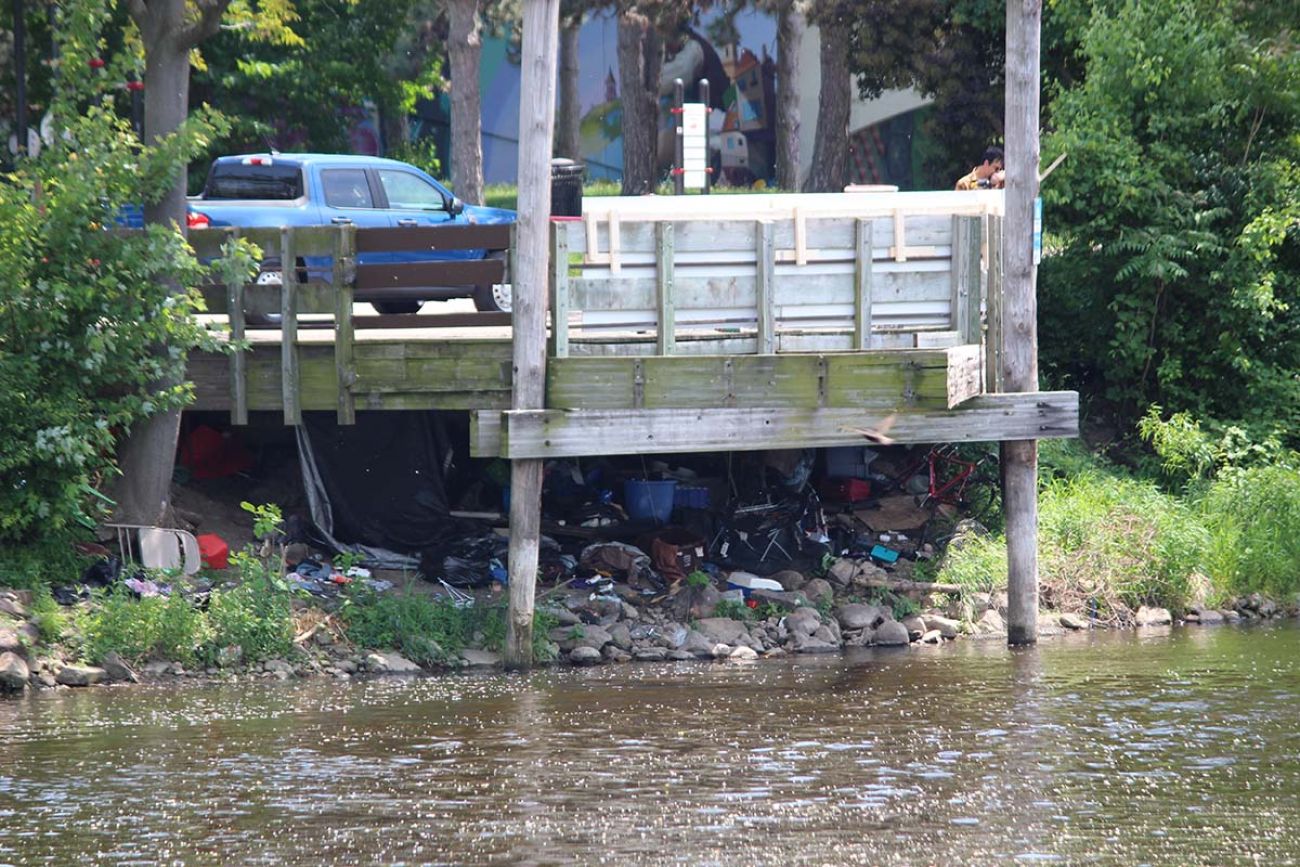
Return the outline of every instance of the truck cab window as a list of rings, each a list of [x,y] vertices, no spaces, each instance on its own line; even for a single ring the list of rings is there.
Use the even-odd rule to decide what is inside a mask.
[[[326,205],[335,208],[373,208],[374,206],[364,169],[328,169],[321,172],[323,195]]]
[[[378,173],[380,181],[387,196],[390,209],[405,210],[445,210],[445,201],[441,191],[417,176],[406,172],[380,169]]]

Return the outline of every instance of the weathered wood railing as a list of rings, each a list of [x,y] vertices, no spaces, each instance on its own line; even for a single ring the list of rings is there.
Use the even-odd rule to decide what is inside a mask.
[[[404,258],[460,250],[510,250],[511,225],[376,229],[361,229],[345,225],[322,227],[192,229],[188,238],[200,259],[215,259],[227,241],[241,236],[260,246],[265,260],[263,274],[278,274],[278,282],[203,287],[209,311],[227,314],[232,339],[243,341],[252,320],[260,327],[280,330],[281,386],[285,424],[300,424],[302,407],[298,332],[301,314],[331,314],[332,326],[339,420],[345,424],[355,421],[354,384],[357,378],[353,339],[357,328],[413,327],[417,322],[444,327],[471,321],[475,324],[509,324],[509,314],[483,314],[413,318],[404,314],[354,317],[353,302],[393,302],[429,299],[441,288],[490,285],[504,280],[504,263],[499,259],[464,259],[390,262],[393,253]],[[230,355],[231,418],[234,424],[248,424],[248,358],[243,351]]]

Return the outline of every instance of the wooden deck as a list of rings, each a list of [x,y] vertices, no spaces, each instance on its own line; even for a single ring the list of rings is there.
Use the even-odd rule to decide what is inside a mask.
[[[290,425],[305,411],[334,411],[345,424],[360,410],[466,410],[473,415],[473,453],[513,458],[906,442],[1026,439],[1077,436],[1077,396],[1069,392],[1000,394],[1000,193],[929,193],[694,197],[688,219],[680,199],[588,199],[583,220],[552,221],[550,319],[545,410],[511,413],[512,353],[508,315],[464,313],[464,301],[428,305],[446,312],[364,317],[359,301],[419,298],[419,287],[501,279],[499,263],[358,264],[357,254],[407,248],[509,247],[509,228],[359,230],[343,227],[249,232],[269,255],[300,262],[283,286],[212,287],[207,293],[212,312],[225,315],[250,348],[231,357],[197,354],[190,362],[198,409],[228,411],[241,424],[251,411],[279,411]],[[225,234],[193,232],[195,247],[211,256]],[[252,330],[253,316],[278,315],[273,327]]]

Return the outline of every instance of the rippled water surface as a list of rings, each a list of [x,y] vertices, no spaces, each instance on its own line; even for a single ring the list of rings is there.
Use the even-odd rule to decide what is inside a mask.
[[[960,642],[949,647],[737,664],[680,663],[402,681],[117,688],[53,693],[0,702],[0,864],[289,864],[558,863],[816,864],[1068,862],[1194,864],[1295,863],[1300,859],[1300,628],[1220,628],[1068,637],[1015,653],[995,643]]]

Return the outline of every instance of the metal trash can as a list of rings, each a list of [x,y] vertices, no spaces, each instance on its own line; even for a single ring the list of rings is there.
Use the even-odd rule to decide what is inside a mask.
[[[573,160],[565,158],[553,158],[551,162],[551,216],[581,217],[582,213],[582,191],[585,166]]]

